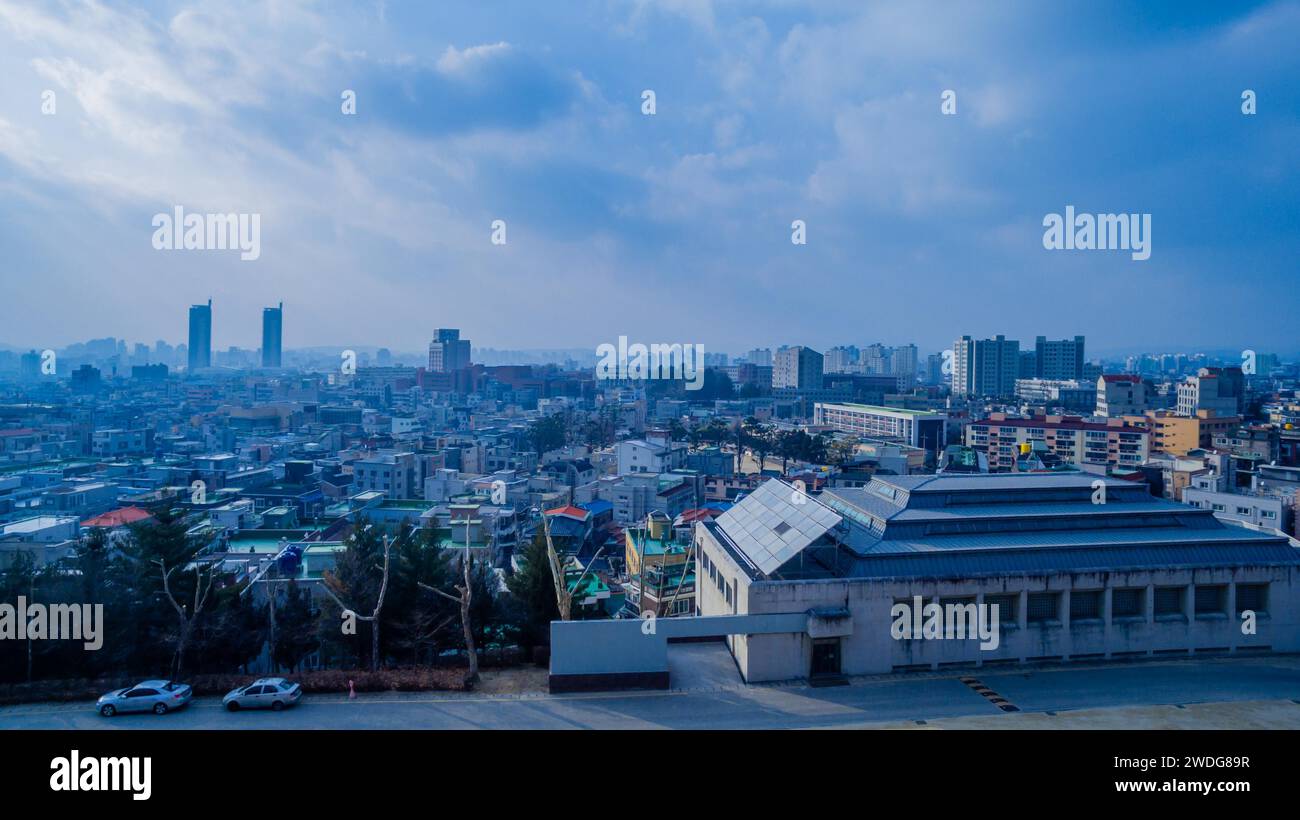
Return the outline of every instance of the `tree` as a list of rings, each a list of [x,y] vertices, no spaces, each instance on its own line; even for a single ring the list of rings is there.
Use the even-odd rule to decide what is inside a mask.
[[[603,404],[593,414],[589,414],[585,423],[582,428],[580,440],[593,449],[599,449],[611,444],[614,440],[617,424],[617,407],[612,404]]]
[[[688,432],[680,419],[674,418],[668,423],[668,433],[671,441],[680,441],[686,439]]]
[[[390,575],[392,541],[386,534],[382,536],[376,526],[360,521],[349,540],[347,548],[336,564],[335,570],[323,573],[322,586],[343,611],[345,615],[370,624],[371,636],[370,669],[377,672],[380,660],[380,620]],[[361,615],[355,610],[368,604],[372,599],[374,603],[370,615]],[[376,567],[379,549],[382,544],[382,566]],[[404,538],[408,531],[404,528],[399,537]],[[351,601],[355,606],[350,606],[345,600]]]
[[[559,618],[555,586],[544,532],[539,529],[520,557],[521,568],[507,579],[507,587],[520,606],[520,613],[516,626],[519,644],[530,652],[535,646],[549,644],[549,623]]]
[[[447,551],[440,546],[441,531],[433,529],[419,529],[416,537],[404,539],[396,554],[395,566],[389,596],[394,617],[384,626],[384,633],[394,650],[409,654],[413,663],[419,663],[422,655],[432,663],[441,646],[440,638],[446,627],[459,618],[459,613],[440,598],[430,598],[421,587],[421,583],[438,588],[446,588],[452,577]]]
[[[316,635],[316,623],[320,614],[312,607],[310,596],[299,587],[296,581],[291,579],[286,588],[283,603],[274,606],[275,635],[272,650],[274,664],[288,668],[291,673],[297,670],[301,660],[318,649],[321,643]]]
[[[247,668],[249,662],[260,654],[268,639],[269,605],[258,605],[247,591],[248,583],[213,590],[213,600],[195,630],[192,653],[195,668],[200,671],[218,670],[223,672],[238,668]]]
[[[826,449],[826,461],[835,466],[841,466],[850,461],[856,452],[857,442],[849,439],[840,438],[832,441]]]
[[[756,455],[760,474],[765,467],[766,455],[772,451],[774,444],[774,435],[771,427],[760,423],[756,418],[751,416],[745,420],[740,429],[740,435],[744,445]]]
[[[469,536],[469,522],[467,518],[464,554],[461,564],[463,575],[463,582],[454,586],[458,595],[454,596],[434,586],[421,582],[419,586],[448,600],[456,603],[459,607],[469,668],[465,680],[471,684],[478,680],[478,662],[477,651],[474,635],[472,606],[475,586],[471,577],[473,561],[470,549]]]
[[[573,590],[580,588],[583,580],[592,569],[603,550],[603,545],[594,555],[571,589],[567,583],[562,560],[555,549],[549,530],[549,522],[544,514],[542,518],[548,560],[555,592],[558,612],[561,620],[567,621],[572,619]]]
[[[176,618],[176,631],[171,640],[174,646],[171,664],[171,677],[178,677],[197,625],[210,598],[214,581],[219,569],[219,561],[200,562],[197,558],[205,545],[201,539],[190,536],[184,516],[163,512],[150,522],[142,522],[132,527],[125,551],[137,564],[156,569],[163,597],[170,603]],[[193,572],[192,591],[187,588],[188,576]]]
[[[546,452],[562,447],[567,442],[567,424],[564,414],[554,413],[536,420],[532,424],[529,429],[528,438],[539,458]]]

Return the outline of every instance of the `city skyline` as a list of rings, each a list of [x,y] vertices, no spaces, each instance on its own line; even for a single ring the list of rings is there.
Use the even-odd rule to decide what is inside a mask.
[[[107,335],[183,340],[187,328],[170,305],[215,300],[226,317],[213,345],[255,345],[262,307],[284,300],[294,307],[290,347],[366,341],[400,350],[421,350],[431,327],[454,323],[505,349],[587,347],[618,336],[686,339],[715,351],[743,351],[776,334],[822,351],[857,334],[941,350],[956,333],[1032,340],[1050,317],[1109,349],[1173,349],[1194,325],[1197,346],[1287,350],[1300,297],[1290,283],[1298,242],[1288,223],[1300,174],[1292,145],[1300,101],[1293,83],[1300,5],[1289,1],[1184,7],[1174,27],[1163,10],[1104,4],[1066,10],[961,3],[936,16],[922,6],[759,4],[748,10],[708,3],[582,3],[545,19],[473,8],[244,6],[158,2],[132,14],[91,3],[96,13],[1,2],[0,168],[6,178],[0,233],[7,255],[0,344],[56,346]],[[1044,217],[1073,210],[1150,216],[1150,257],[1044,249]],[[156,250],[154,219],[177,210],[259,216],[258,253]],[[585,315],[584,322],[553,322],[551,303]],[[806,224],[806,245],[791,244],[793,221]],[[1257,94],[1258,113],[1241,111],[1244,90]],[[509,230],[506,244],[492,244],[497,219]],[[344,92],[354,92],[355,116],[340,110]],[[1129,32],[1111,41],[1091,36],[1104,29]],[[655,113],[644,114],[644,91],[654,91]],[[456,318],[428,318],[454,303]],[[46,90],[58,107],[41,111]]]

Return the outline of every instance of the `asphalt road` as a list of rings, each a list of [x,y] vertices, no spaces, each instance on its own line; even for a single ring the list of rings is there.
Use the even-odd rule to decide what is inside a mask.
[[[915,676],[856,679],[849,686],[814,688],[802,685],[744,686],[727,681],[697,681],[699,688],[661,692],[503,696],[421,693],[360,695],[354,702],[340,696],[307,696],[298,707],[282,712],[224,712],[216,697],[197,698],[187,709],[168,715],[122,715],[107,720],[94,713],[92,704],[26,705],[0,708],[0,728],[133,729],[258,729],[309,728],[444,729],[807,728],[892,724],[972,716],[1009,716],[960,678],[970,674],[1025,713],[1155,705],[1300,700],[1300,657],[1171,662],[1046,670],[1002,669],[948,676]]]

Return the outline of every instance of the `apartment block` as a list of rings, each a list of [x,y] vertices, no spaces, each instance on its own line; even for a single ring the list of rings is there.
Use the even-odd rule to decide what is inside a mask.
[[[987,419],[969,424],[965,430],[965,445],[987,453],[990,472],[1005,472],[1013,470],[1022,445],[1033,447],[1034,442],[1043,442],[1049,452],[1082,469],[1133,468],[1145,462],[1150,452],[1150,433],[1145,429],[1129,425],[1119,418],[1105,423],[1089,422],[1075,416],[1051,416],[1028,418],[1011,418],[1003,413],[994,413]]]

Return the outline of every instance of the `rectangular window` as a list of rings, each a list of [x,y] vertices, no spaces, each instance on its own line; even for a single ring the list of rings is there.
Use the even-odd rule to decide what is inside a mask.
[[[1141,588],[1129,588],[1125,589],[1112,589],[1111,612],[1113,618],[1144,616],[1144,598],[1145,590]]]
[[[1195,615],[1224,614],[1226,607],[1226,585],[1196,585],[1194,592]]]
[[[1258,613],[1267,611],[1268,603],[1267,598],[1268,584],[1236,584],[1236,591],[1235,608],[1238,615],[1248,610]]]
[[[1014,625],[1018,623],[1017,607],[1019,598],[1019,594],[999,594],[995,595],[985,595],[984,602],[991,614],[992,607],[997,605],[998,619],[1000,625]]]
[[[1051,592],[1028,594],[1027,619],[1029,623],[1041,623],[1049,621],[1059,620],[1059,593]]]
[[[1184,614],[1183,600],[1185,587],[1158,587],[1155,592],[1154,611],[1155,616],[1172,615],[1180,615]]]
[[[1096,590],[1080,591],[1076,590],[1070,593],[1070,621],[1079,621],[1100,620],[1102,616],[1102,590]]]

